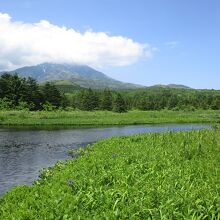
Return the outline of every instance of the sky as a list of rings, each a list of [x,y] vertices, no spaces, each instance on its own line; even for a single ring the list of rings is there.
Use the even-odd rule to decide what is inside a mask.
[[[16,0],[10,1],[0,0],[0,70],[8,70],[27,65],[33,65],[44,62],[76,63],[87,64],[118,80],[149,86],[157,84],[183,84],[195,88],[220,89],[220,0],[214,0]]]

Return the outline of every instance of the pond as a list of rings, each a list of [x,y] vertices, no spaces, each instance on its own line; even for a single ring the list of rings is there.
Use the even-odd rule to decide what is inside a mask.
[[[54,164],[59,160],[64,160],[69,157],[68,151],[73,148],[75,149],[108,137],[115,136],[128,135],[140,133],[172,131],[189,130],[196,130],[204,128],[211,128],[211,125],[197,124],[165,124],[163,125],[143,125],[127,126],[113,127],[91,128],[79,128],[48,130],[41,130],[31,129],[27,130],[11,129],[0,129],[0,196],[2,195],[14,186],[22,184],[30,184],[39,177],[39,172],[42,168],[50,166]]]

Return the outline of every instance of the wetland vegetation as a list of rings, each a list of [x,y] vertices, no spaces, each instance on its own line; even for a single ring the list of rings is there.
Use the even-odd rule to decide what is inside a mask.
[[[52,111],[24,111],[13,110],[9,111],[7,110],[5,111],[0,111],[0,126],[13,126],[11,127],[20,126],[53,126],[57,125],[76,126],[91,126],[114,125],[150,124],[167,123],[214,123],[220,121],[220,110],[208,110],[186,111],[174,111],[170,110],[152,111],[143,111],[137,110],[129,111],[125,113],[119,113],[108,111],[66,111],[62,110]]]
[[[220,219],[220,211],[220,181],[219,177],[220,173],[220,136],[219,129],[209,130],[157,133],[135,135],[127,137],[115,137],[100,141],[91,146],[79,150],[75,159],[69,159],[63,162],[59,161],[55,166],[44,170],[41,174],[39,180],[35,181],[33,186],[19,186],[13,189],[0,199],[0,219],[7,219]]]

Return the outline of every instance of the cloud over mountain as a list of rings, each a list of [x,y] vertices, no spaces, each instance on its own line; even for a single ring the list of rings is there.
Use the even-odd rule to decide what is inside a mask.
[[[83,33],[81,33],[71,28],[62,27],[52,24],[48,21],[42,20],[38,23],[28,23],[13,21],[8,14],[0,13],[0,70],[8,70],[26,65],[33,65],[44,62],[69,63],[75,63],[86,64],[94,66],[101,66],[105,65],[114,66],[120,66],[132,64],[143,57],[148,58],[153,55],[155,48],[153,48],[149,45],[136,42],[134,40],[121,36],[112,36],[103,32],[96,32],[89,30]]]

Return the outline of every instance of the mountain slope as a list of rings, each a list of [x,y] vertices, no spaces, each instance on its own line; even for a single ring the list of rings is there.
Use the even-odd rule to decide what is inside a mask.
[[[170,88],[183,89],[193,89],[189,87],[184,85],[177,84],[173,84],[163,85],[160,84],[152,86],[153,87]]]
[[[54,85],[59,91],[67,93],[65,92],[72,92],[74,90],[79,90],[83,89],[82,87],[68,80],[54,80],[49,82]],[[43,85],[47,82],[43,82],[42,84],[39,85]]]
[[[105,74],[85,65],[71,64],[59,64],[45,63],[34,66],[29,66],[20,68],[9,72],[14,74],[15,72],[19,75],[23,77],[32,77],[36,79],[40,83],[47,81],[64,80],[78,85],[82,87],[91,88],[101,88],[124,89],[129,89],[140,88],[144,86],[142,86],[128,83],[124,83],[113,79],[105,75]]]

